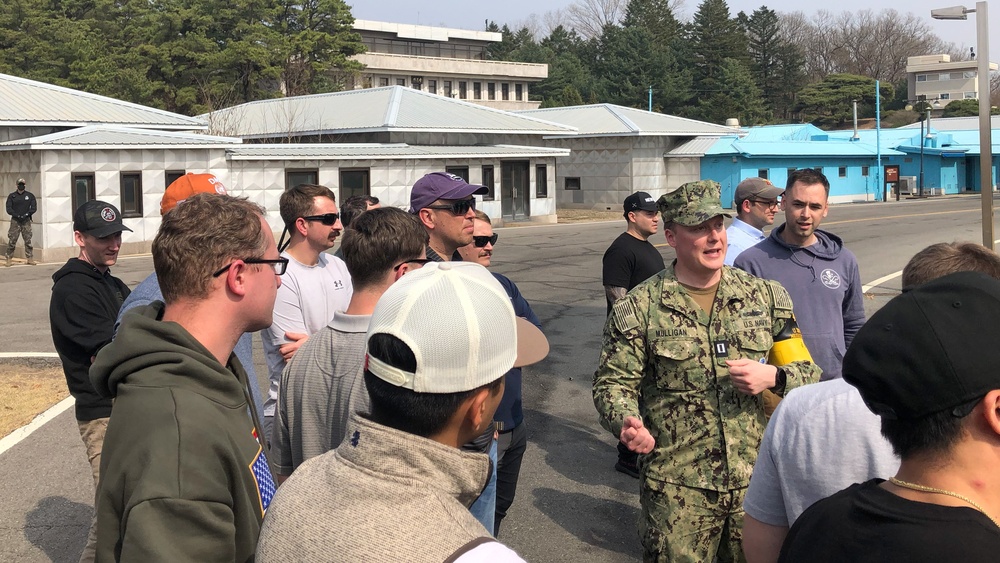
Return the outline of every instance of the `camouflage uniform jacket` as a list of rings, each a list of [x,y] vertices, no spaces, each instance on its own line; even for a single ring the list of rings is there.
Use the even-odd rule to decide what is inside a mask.
[[[767,356],[773,340],[792,316],[792,301],[780,284],[755,277],[725,265],[710,317],[677,282],[672,264],[663,271],[639,285],[616,303],[604,331],[604,343],[592,393],[604,426],[618,438],[625,416],[640,416],[656,442],[653,451],[646,455],[642,465],[643,478],[685,486],[720,491],[747,487],[766,424],[761,398],[740,393],[731,383],[725,361],[743,358],[758,360]],[[804,360],[783,366],[787,374],[785,391],[820,379],[820,367]]]

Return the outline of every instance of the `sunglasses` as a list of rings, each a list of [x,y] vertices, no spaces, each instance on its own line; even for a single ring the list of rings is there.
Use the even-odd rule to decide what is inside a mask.
[[[284,274],[287,268],[289,262],[288,258],[270,259],[247,258],[240,260],[246,264],[267,264],[273,269],[275,274],[280,276]],[[231,263],[226,266],[213,273],[213,277],[218,277],[229,270],[232,267],[233,263]]]
[[[450,211],[456,215],[466,215],[470,209],[475,209],[475,198],[469,199],[457,200],[448,205],[427,206],[426,209],[445,210]]]
[[[498,235],[499,234],[495,233],[490,236],[474,236],[473,240],[475,247],[482,248],[488,244],[495,245],[498,239]]]
[[[334,226],[340,217],[339,213],[326,213],[328,214],[307,216],[301,217],[308,221],[318,221],[327,226]]]

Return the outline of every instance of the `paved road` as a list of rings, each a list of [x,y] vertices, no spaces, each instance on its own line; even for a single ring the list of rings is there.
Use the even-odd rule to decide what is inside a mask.
[[[500,537],[529,561],[632,562],[642,558],[634,526],[638,515],[637,482],[612,470],[615,457],[613,438],[598,425],[590,394],[591,379],[600,347],[600,333],[605,311],[600,268],[602,252],[624,226],[619,222],[498,229],[495,268],[515,280],[542,320],[553,350],[542,364],[526,370],[524,391],[529,443],[517,497]],[[91,513],[92,484],[72,412],[64,413],[0,457],[0,471],[7,507],[0,515],[0,561],[76,561],[83,545]],[[860,260],[862,277],[866,284],[900,270],[911,255],[932,242],[980,239],[978,197],[954,197],[896,203],[843,205],[832,209],[824,227],[842,236]],[[0,352],[53,352],[47,320],[51,275],[60,265],[0,269],[0,306],[8,325]],[[150,257],[124,258],[114,272],[133,287],[152,270]],[[898,276],[872,288],[866,306],[869,314],[898,292]],[[664,258],[672,259],[672,251],[662,244]]]

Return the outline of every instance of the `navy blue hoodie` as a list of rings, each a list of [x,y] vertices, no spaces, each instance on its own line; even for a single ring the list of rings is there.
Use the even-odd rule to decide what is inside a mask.
[[[841,238],[826,231],[816,230],[817,243],[806,247],[791,246],[780,237],[786,225],[781,225],[773,230],[767,239],[740,254],[735,261],[735,266],[758,277],[778,281],[789,293],[792,298],[795,316],[813,360],[823,369],[822,381],[842,377],[842,364],[844,353],[865,320],[861,280],[857,261],[853,253],[844,248]]]

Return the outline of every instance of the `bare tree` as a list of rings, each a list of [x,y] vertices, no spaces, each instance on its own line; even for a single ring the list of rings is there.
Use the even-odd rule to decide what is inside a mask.
[[[566,9],[567,19],[571,26],[583,37],[590,38],[600,36],[605,25],[612,24],[617,24],[623,16],[628,3],[627,0],[577,0]]]

